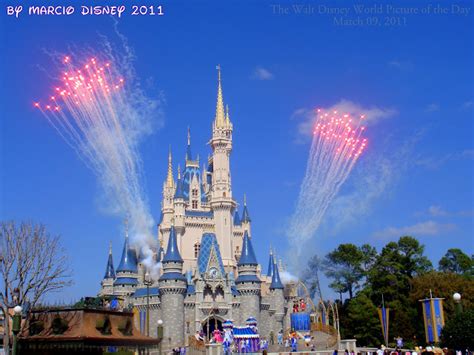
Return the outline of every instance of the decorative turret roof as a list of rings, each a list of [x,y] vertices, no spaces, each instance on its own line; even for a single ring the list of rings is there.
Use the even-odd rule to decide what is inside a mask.
[[[247,231],[245,231],[243,241],[242,247],[242,251],[238,264],[238,266],[243,265],[258,265],[258,263],[249,237]]]
[[[251,222],[250,216],[247,207],[246,200],[246,196],[244,193],[244,207],[243,209],[241,221],[244,222]]]
[[[224,108],[224,103],[222,91],[221,78],[221,69],[219,64],[216,68],[218,71],[218,88],[217,97],[216,110],[215,119],[214,123],[215,127],[225,127],[226,125],[226,120]]]
[[[239,214],[237,209],[236,209],[234,214],[234,218],[233,221],[234,225],[241,225],[241,222]]]
[[[129,272],[136,273],[137,271],[137,264],[138,264],[136,252],[134,249],[130,248],[129,244],[128,235],[128,229],[127,227],[125,238],[123,250],[121,260],[117,269],[117,273],[122,272]]]
[[[162,260],[162,263],[173,262],[183,263],[183,260],[179,252],[177,244],[177,240],[175,227],[172,224],[170,231],[168,243],[167,250]]]
[[[115,272],[113,264],[112,246],[111,242],[109,248],[109,253],[108,260],[105,273],[104,279],[111,279],[115,278]]]
[[[279,273],[279,269],[277,264],[275,261],[273,268],[273,272],[272,281],[270,287],[270,289],[284,289],[284,287],[281,281]]]
[[[269,263],[268,266],[267,276],[271,278],[272,278],[274,273],[274,269],[275,261],[272,249],[270,249]]]
[[[180,176],[179,175],[176,185],[176,189],[174,197],[176,199],[181,198],[179,199],[184,199],[183,184],[183,183]]]

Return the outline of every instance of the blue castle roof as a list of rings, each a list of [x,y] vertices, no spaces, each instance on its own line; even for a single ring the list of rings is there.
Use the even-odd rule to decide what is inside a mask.
[[[189,199],[190,193],[190,186],[193,178],[196,177],[200,187],[201,202],[206,202],[206,197],[201,178],[201,169],[197,166],[192,165],[188,166],[187,164],[183,173],[182,182],[182,192],[185,199]]]
[[[136,298],[141,297],[146,297],[147,295],[147,288],[145,287],[141,288],[138,288],[132,296],[132,297]],[[157,287],[150,287],[148,291],[150,297],[151,296],[158,296],[159,294],[159,288]]]
[[[236,209],[234,214],[234,218],[233,221],[234,225],[241,225],[241,222],[239,214],[237,209]]]
[[[211,252],[213,249],[218,260],[220,271],[222,275],[225,275],[225,272],[221,256],[219,245],[217,241],[216,237],[214,233],[204,233],[201,240],[201,244],[198,259],[198,267],[199,273],[204,274],[207,270],[207,268],[211,254]]]
[[[177,181],[176,189],[174,197],[176,199],[180,198],[184,199],[183,188],[182,180],[179,177]]]
[[[175,228],[174,226],[171,226],[169,238],[168,243],[167,250],[162,260],[163,263],[172,262],[184,263],[183,262],[183,260],[179,252],[177,244],[177,240]]]
[[[111,252],[109,252],[108,260],[104,277],[104,279],[115,278],[115,272],[113,264],[113,257]]]
[[[243,241],[242,248],[242,252],[239,260],[238,265],[258,265],[258,263],[252,246],[251,241],[248,235],[247,231],[245,231]]]
[[[281,281],[279,273],[278,265],[275,263],[274,262],[272,279],[270,289],[284,289],[284,287]]]
[[[119,285],[130,285],[134,286],[138,284],[138,282],[136,278],[126,277],[118,277],[114,282],[114,286]]]
[[[122,272],[129,272],[136,273],[137,271],[137,263],[138,265],[137,256],[135,250],[129,247],[128,236],[125,239],[122,255],[121,260],[117,269],[117,273]]]
[[[270,252],[269,261],[268,267],[267,276],[272,277],[273,277],[274,270],[274,266],[275,262],[274,257],[272,252]]]
[[[251,222],[250,216],[246,205],[244,202],[244,207],[243,209],[241,221],[244,222]]]

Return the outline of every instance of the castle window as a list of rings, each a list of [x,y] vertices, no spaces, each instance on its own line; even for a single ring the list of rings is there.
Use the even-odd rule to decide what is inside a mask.
[[[198,195],[198,190],[197,189],[193,189],[192,191],[192,195],[193,197],[197,197]]]
[[[198,207],[198,201],[196,200],[192,200],[192,207],[193,209],[197,209]]]
[[[198,258],[199,253],[200,249],[200,243],[195,243],[194,246],[194,254],[195,258]]]

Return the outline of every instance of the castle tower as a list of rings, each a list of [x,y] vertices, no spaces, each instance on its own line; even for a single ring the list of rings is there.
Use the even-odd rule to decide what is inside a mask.
[[[210,143],[213,151],[212,162],[213,172],[212,176],[211,197],[211,201],[210,205],[214,213],[215,225],[215,231],[218,242],[221,248],[223,262],[228,272],[234,264],[233,255],[232,229],[233,223],[233,211],[236,205],[232,197],[231,179],[230,170],[230,156],[232,149],[232,131],[233,129],[228,110],[225,113],[221,81],[221,75],[220,66],[218,66],[218,83],[216,111],[215,118],[213,124],[213,131]]]
[[[101,283],[102,288],[100,294],[103,295],[113,295],[113,284],[115,277],[115,270],[113,264],[112,245],[110,242],[108,260],[107,262],[105,274],[103,279]]]
[[[184,313],[184,299],[187,287],[186,277],[182,274],[183,268],[183,260],[179,252],[175,227],[172,225],[170,230],[167,250],[162,260],[163,273],[159,280],[159,289],[161,297],[161,306],[164,328],[164,347],[168,349],[185,345]]]
[[[261,281],[257,276],[257,271],[258,263],[249,237],[247,232],[245,232],[243,240],[241,255],[238,264],[238,278],[235,280],[236,286],[240,296],[240,305],[241,324],[249,317],[255,317],[259,323],[260,317],[260,300],[261,290],[260,285]]]
[[[130,296],[135,290],[137,286],[138,282],[138,264],[136,251],[129,246],[128,228],[126,225],[125,239],[120,263],[116,271],[116,278],[114,282],[114,293],[117,295],[126,296]]]
[[[285,312],[285,308],[284,287],[281,281],[279,273],[279,269],[275,259],[274,258],[272,253],[270,256],[271,262],[273,262],[272,273],[272,278],[271,282],[270,289],[272,300],[272,307],[275,311],[275,316],[274,328],[273,330],[276,335],[280,330],[284,329],[283,324]]]
[[[177,245],[182,249],[181,240],[184,233],[185,225],[185,213],[186,207],[185,196],[183,186],[183,180],[181,176],[180,168],[178,164],[178,177],[176,185],[176,188],[174,196],[174,219],[170,224],[174,224],[174,228],[176,233]]]

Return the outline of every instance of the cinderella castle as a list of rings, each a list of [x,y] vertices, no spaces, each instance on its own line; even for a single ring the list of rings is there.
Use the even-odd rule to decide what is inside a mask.
[[[138,251],[131,246],[126,235],[119,266],[114,268],[112,254],[110,250],[105,275],[101,283],[100,295],[117,297],[125,307],[132,307],[137,315],[137,322],[143,333],[149,332],[150,336],[157,336],[157,321],[162,319],[164,330],[164,349],[187,345],[190,337],[198,331],[208,334],[217,329],[222,329],[222,323],[230,319],[236,326],[244,325],[247,319],[253,317],[257,320],[260,335],[268,339],[272,331],[275,336],[280,330],[289,328],[291,307],[290,300],[280,278],[280,267],[270,250],[268,266],[263,274],[252,245],[251,219],[245,200],[240,215],[237,201],[233,198],[230,162],[233,140],[233,125],[230,119],[229,110],[225,109],[222,89],[220,67],[218,67],[217,103],[209,144],[213,152],[206,164],[200,169],[199,158],[192,155],[189,131],[186,157],[183,172],[178,169],[177,180],[173,176],[171,151],[169,155],[167,176],[163,186],[163,194],[158,232],[159,247],[155,254],[156,263],[161,263],[158,279],[152,279],[142,263]]]

